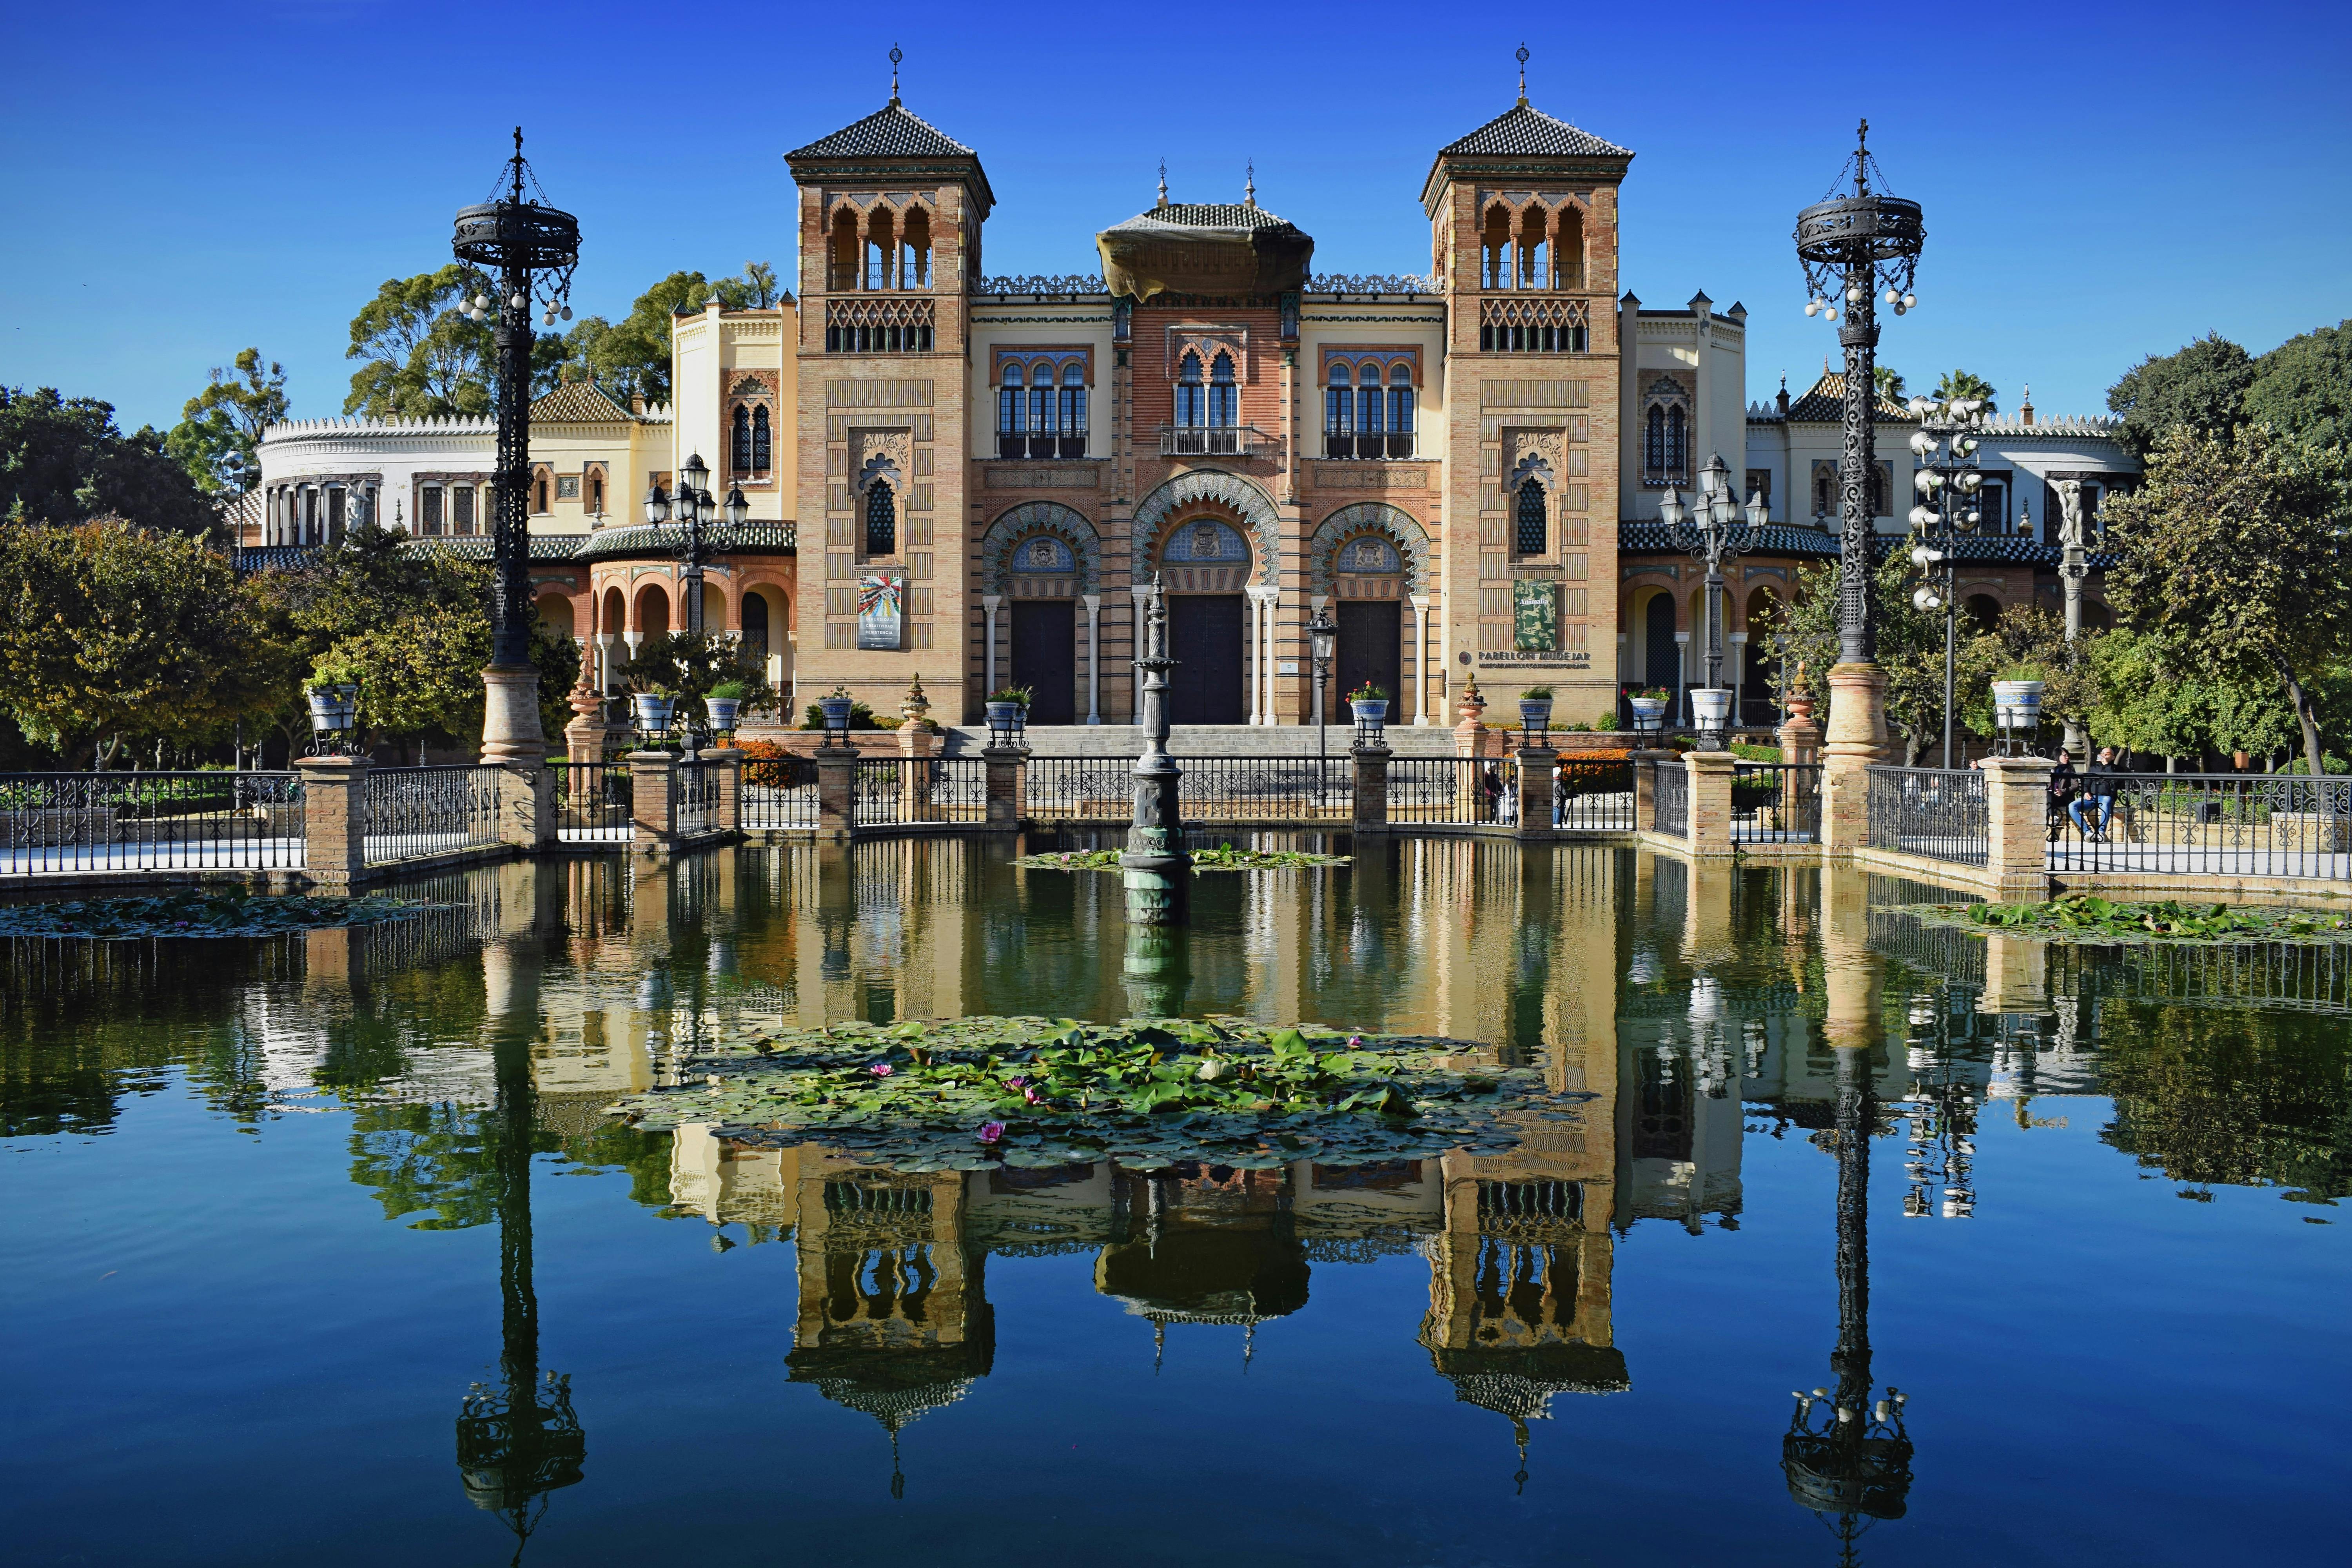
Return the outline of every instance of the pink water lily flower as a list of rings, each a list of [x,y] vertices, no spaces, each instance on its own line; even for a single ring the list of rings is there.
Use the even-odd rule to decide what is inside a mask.
[[[994,1144],[1000,1141],[1006,1130],[1005,1123],[999,1121],[989,1121],[982,1124],[978,1131],[979,1141],[985,1144]]]
[[[1364,1043],[1361,1036],[1350,1036],[1347,1042],[1348,1047],[1351,1049],[1362,1048]]]
[[[1004,1080],[1008,1088],[1018,1089],[1025,1088],[1028,1081],[1024,1076],[1014,1076]]]
[[[1028,1104],[1035,1104],[1040,1102],[1041,1097],[1034,1087],[1024,1087],[1022,1091],[1025,1100]]]
[[[877,1078],[886,1078],[892,1075],[896,1069],[888,1063],[874,1064],[868,1070]]]

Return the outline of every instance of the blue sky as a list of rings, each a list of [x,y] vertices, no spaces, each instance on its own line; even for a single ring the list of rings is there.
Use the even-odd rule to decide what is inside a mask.
[[[756,257],[789,272],[794,247],[785,152],[882,104],[891,43],[903,45],[908,107],[981,153],[1000,201],[984,243],[991,273],[1087,269],[1093,231],[1148,205],[1162,155],[1178,199],[1239,199],[1245,160],[1255,159],[1259,200],[1316,237],[1318,270],[1418,271],[1428,249],[1416,196],[1435,147],[1510,106],[1516,46],[1528,44],[1533,102],[1639,153],[1624,189],[1624,279],[1650,306],[1680,305],[1696,290],[1750,308],[1749,395],[1817,374],[1832,332],[1808,318],[1789,238],[1795,209],[1824,194],[1863,114],[1893,188],[1925,204],[1929,234],[1916,315],[1889,322],[1881,357],[1920,383],[1958,363],[1990,378],[2009,407],[2026,381],[2042,412],[2092,411],[2127,364],[2215,329],[2256,351],[2352,313],[2352,95],[2343,89],[2352,7],[2250,3],[1938,6],[1844,13],[1818,6],[1543,7],[1507,24],[1449,5],[1179,7],[450,5],[349,0],[45,5],[15,0],[0,21],[11,79],[0,130],[0,381],[110,398],[129,425],[172,422],[210,367],[250,343],[286,363],[299,416],[341,412],[348,320],[384,279],[441,265],[454,208],[485,197],[518,121],[544,188],[583,222],[581,310],[616,317],[648,282],[678,267],[723,275]],[[1846,68],[1841,16],[1862,16]]]

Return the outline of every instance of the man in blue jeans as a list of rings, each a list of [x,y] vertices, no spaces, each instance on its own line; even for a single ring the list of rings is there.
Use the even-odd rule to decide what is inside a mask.
[[[2104,831],[2113,814],[2116,793],[2115,749],[2104,746],[2083,772],[2081,793],[2067,807],[2074,823],[2090,841],[2105,842]]]

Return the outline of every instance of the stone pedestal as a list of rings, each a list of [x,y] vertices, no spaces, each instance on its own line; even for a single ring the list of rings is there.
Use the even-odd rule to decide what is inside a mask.
[[[745,753],[738,748],[729,746],[713,748],[700,752],[701,759],[709,768],[718,791],[715,816],[717,827],[730,835],[739,834],[741,824],[742,786]]]
[[[675,849],[677,835],[677,757],[668,752],[651,751],[630,753],[625,761],[631,771],[632,796],[632,850],[654,858],[667,858]]]
[[[1388,830],[1388,769],[1393,752],[1384,745],[1366,745],[1354,748],[1350,752],[1353,773],[1351,826],[1356,834],[1385,834]]]
[[[1993,882],[1992,895],[2005,901],[2043,900],[2049,892],[2047,795],[2053,761],[2040,756],[1989,757],[1976,764],[1985,777],[1988,834],[1987,877]]]
[[[369,761],[362,757],[310,757],[296,759],[296,767],[302,779],[304,813],[305,870],[310,881],[330,891],[347,890],[361,879],[365,869],[364,843],[368,819],[366,803]]]
[[[545,759],[546,749],[538,701],[539,676],[534,667],[492,665],[483,670],[486,696],[481,756],[483,763],[528,763],[536,766]]]
[[[542,759],[507,764],[499,775],[500,841],[529,855],[557,842],[558,824],[555,782]]]
[[[1732,789],[1737,756],[1729,752],[1704,752],[1689,753],[1682,760],[1687,774],[1688,847],[1692,857],[1727,857],[1733,853],[1731,828],[1733,810]]]
[[[982,752],[985,779],[985,822],[990,830],[1012,832],[1019,830],[1025,805],[1025,766],[1030,752],[1023,746],[989,746]]]
[[[1854,663],[1835,665],[1828,673],[1832,697],[1823,763],[1823,798],[1822,809],[1822,838],[1826,855],[1850,855],[1867,841],[1868,767],[1885,762],[1889,752],[1884,707],[1886,677],[1874,664]]]
[[[1656,832],[1656,767],[1660,765],[1678,765],[1678,755],[1670,750],[1632,750],[1628,754],[1634,792],[1634,827],[1637,832]]]
[[[567,699],[576,716],[564,728],[567,761],[576,763],[602,763],[611,730],[604,718],[604,700],[593,686],[583,680]]]
[[[818,813],[818,837],[846,842],[852,836],[856,819],[855,801],[858,752],[855,747],[827,745],[814,752],[817,776]]]
[[[1543,839],[1554,837],[1553,803],[1558,753],[1547,747],[1522,747],[1517,753],[1518,766],[1516,824],[1517,837],[1523,839]]]

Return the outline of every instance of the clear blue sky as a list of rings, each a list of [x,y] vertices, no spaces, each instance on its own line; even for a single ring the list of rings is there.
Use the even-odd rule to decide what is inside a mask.
[[[111,399],[127,425],[172,423],[209,367],[250,343],[286,363],[298,416],[340,413],[349,319],[382,280],[446,262],[452,210],[486,196],[518,121],[545,190],[583,219],[580,312],[619,316],[646,283],[678,267],[723,275],[756,257],[790,272],[794,241],[784,153],[881,105],[891,43],[903,45],[908,105],[981,153],[1000,201],[984,242],[991,273],[1088,269],[1093,231],[1148,205],[1161,155],[1178,199],[1236,199],[1253,157],[1261,203],[1312,233],[1321,270],[1421,270],[1428,249],[1416,196],[1435,147],[1510,106],[1516,45],[1528,43],[1533,102],[1639,153],[1624,190],[1624,281],[1653,306],[1682,304],[1696,290],[1750,308],[1749,395],[1817,374],[1831,331],[1808,319],[1789,240],[1795,209],[1824,194],[1863,113],[1894,189],[1924,203],[1930,232],[1916,315],[1889,322],[1882,357],[1920,383],[1958,363],[1991,379],[2008,408],[2026,381],[2041,411],[2091,411],[2127,364],[2215,329],[2256,351],[2352,313],[2351,5],[2073,4],[1849,10],[1768,5],[1532,7],[1521,23],[1445,4],[1183,7],[394,4],[352,0],[47,5],[18,0],[0,22],[10,81],[0,123],[0,380]],[[1848,71],[1839,18],[1853,16],[1863,68]]]

